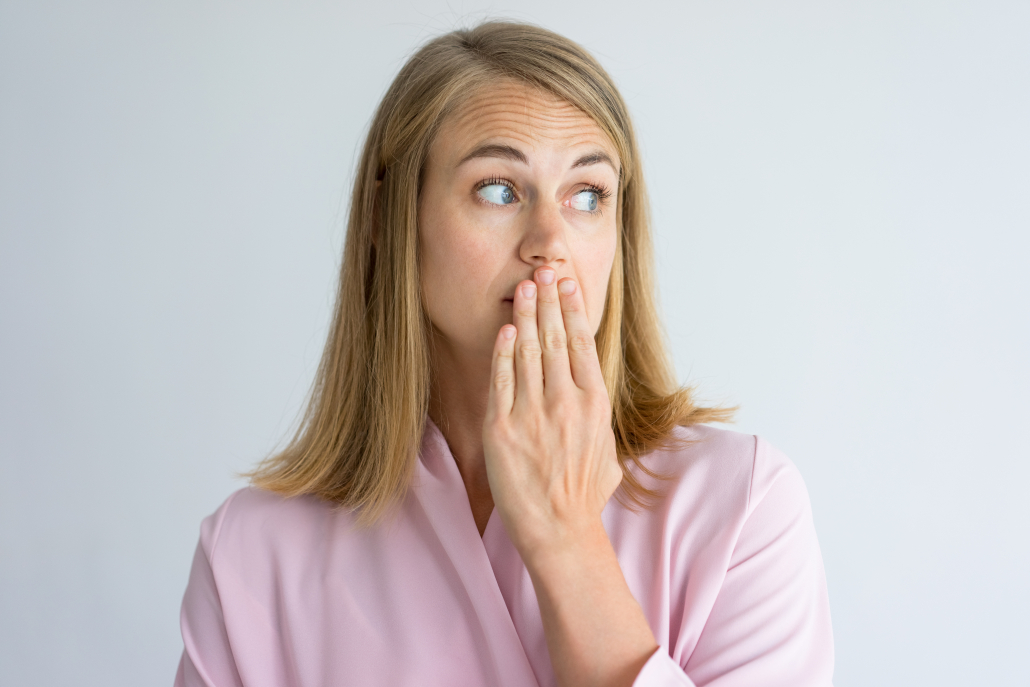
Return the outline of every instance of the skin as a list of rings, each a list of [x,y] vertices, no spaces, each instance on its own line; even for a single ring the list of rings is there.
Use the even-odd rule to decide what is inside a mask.
[[[594,344],[617,243],[616,204],[619,158],[609,138],[585,113],[549,94],[521,84],[502,83],[478,92],[444,123],[430,149],[419,208],[423,299],[433,327],[434,353],[430,415],[447,440],[465,484],[472,512],[481,535],[495,506],[531,577],[538,599],[552,662],[559,685],[629,685],[658,646],[639,606],[631,594],[601,521],[601,512],[621,480],[610,419],[611,411]]]

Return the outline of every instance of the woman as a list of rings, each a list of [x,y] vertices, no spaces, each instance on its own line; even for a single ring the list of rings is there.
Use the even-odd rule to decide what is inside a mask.
[[[254,486],[234,494],[204,524],[181,614],[185,647],[176,685],[828,685],[832,675],[832,641],[823,570],[804,485],[790,461],[760,440],[699,424],[728,417],[728,411],[695,406],[687,389],[677,389],[664,351],[653,295],[650,239],[640,161],[626,107],[606,73],[581,47],[546,30],[521,24],[488,23],[428,42],[401,70],[374,116],[355,182],[335,317],[304,423],[290,445],[252,474]]]

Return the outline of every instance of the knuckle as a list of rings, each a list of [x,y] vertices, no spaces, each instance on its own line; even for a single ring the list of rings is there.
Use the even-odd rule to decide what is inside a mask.
[[[600,415],[604,415],[611,412],[610,404],[606,392],[602,389],[594,388],[584,393],[584,403],[591,413]]]
[[[489,410],[484,422],[484,432],[496,443],[501,443],[506,439],[507,429],[506,424],[503,418],[491,409]]]
[[[562,313],[572,313],[579,312],[580,308],[576,302],[572,301],[567,301],[569,302],[562,303]]]
[[[581,352],[593,350],[597,346],[593,337],[581,334],[573,334],[569,340],[569,347],[574,350]]]
[[[534,307],[527,307],[524,305],[521,307],[516,309],[515,313],[518,317],[527,318],[535,318],[536,314],[536,311]]]
[[[544,332],[544,346],[549,350],[553,351],[566,349],[567,341],[565,334],[559,331]]]
[[[518,350],[519,358],[525,361],[533,362],[541,360],[541,350],[539,345],[535,342],[531,341],[520,343]]]
[[[576,405],[571,398],[564,394],[560,394],[555,398],[551,400],[550,409],[555,417],[569,417],[577,410]]]
[[[509,371],[503,371],[495,375],[494,380],[494,386],[496,390],[505,391],[515,387],[515,377]]]

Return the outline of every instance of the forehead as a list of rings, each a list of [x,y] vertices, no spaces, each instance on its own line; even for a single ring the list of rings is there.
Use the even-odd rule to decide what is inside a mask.
[[[613,160],[618,160],[617,151],[606,133],[583,111],[557,96],[538,88],[519,83],[508,82],[479,88],[445,120],[433,145],[434,153],[443,158],[460,158],[469,150],[489,140],[504,140],[528,149],[551,148],[565,149],[581,146],[598,147],[609,153]]]

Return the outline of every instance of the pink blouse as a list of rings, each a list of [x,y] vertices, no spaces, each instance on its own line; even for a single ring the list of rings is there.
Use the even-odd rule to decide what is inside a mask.
[[[252,488],[238,490],[203,525],[180,615],[184,650],[175,680],[176,687],[382,685],[551,687],[555,682],[533,585],[495,510],[481,539],[457,467],[439,428],[428,421],[412,486],[393,517],[369,529],[355,529],[353,515],[313,497],[284,498]],[[790,460],[759,438],[704,426],[676,429],[694,442],[686,449],[653,452],[645,460],[649,468],[671,475],[655,508],[635,512],[610,499],[602,519],[628,583],[661,646],[643,667],[635,686],[801,687],[831,685],[833,646],[825,578],[806,487]]]

